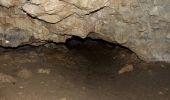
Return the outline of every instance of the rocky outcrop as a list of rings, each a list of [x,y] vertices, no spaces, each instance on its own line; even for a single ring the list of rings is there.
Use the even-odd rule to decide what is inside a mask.
[[[1,7],[0,8],[0,45],[5,46],[15,47],[21,45],[28,44],[35,45],[39,45],[48,41],[59,42],[63,42],[72,36],[78,36],[83,38],[87,37],[98,38],[114,43],[117,43],[128,48],[137,54],[141,59],[151,61],[170,61],[170,9],[170,1],[166,0],[1,0],[0,3]]]

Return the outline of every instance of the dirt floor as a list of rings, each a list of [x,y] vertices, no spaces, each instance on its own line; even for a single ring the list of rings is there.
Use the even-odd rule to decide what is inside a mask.
[[[170,100],[170,64],[161,62],[152,63],[150,62],[145,62],[138,59],[135,54],[131,52],[127,49],[117,46],[108,45],[101,43],[96,43],[90,44],[91,41],[86,43],[73,45],[69,50],[61,45],[57,47],[50,46],[46,47],[31,47],[27,46],[16,49],[5,49],[1,48],[0,53],[0,100]]]

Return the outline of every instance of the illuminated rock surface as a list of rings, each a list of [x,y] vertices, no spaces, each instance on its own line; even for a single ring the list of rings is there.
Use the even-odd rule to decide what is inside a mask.
[[[7,47],[16,47],[20,45],[30,44],[33,45],[39,45],[48,41],[59,42],[63,42],[74,35],[84,38],[86,37],[99,38],[113,43],[117,43],[128,48],[137,54],[141,59],[151,61],[170,61],[170,5],[169,7],[170,1],[166,0],[0,0],[0,35],[1,45]]]

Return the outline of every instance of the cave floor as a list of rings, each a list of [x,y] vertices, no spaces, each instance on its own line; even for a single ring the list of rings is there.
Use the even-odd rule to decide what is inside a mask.
[[[79,46],[75,48],[68,50],[69,51],[56,48],[55,49],[51,49],[43,47],[23,47],[16,49],[0,50],[0,100],[170,100],[170,64],[161,62],[156,62],[154,63],[141,61],[134,54],[127,50],[120,47],[112,47],[104,45],[93,45],[89,46]],[[118,73],[122,67],[126,66],[128,65],[132,65],[134,69],[124,73],[120,74]]]

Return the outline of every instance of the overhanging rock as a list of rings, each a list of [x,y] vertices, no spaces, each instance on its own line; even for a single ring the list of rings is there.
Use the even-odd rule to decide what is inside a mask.
[[[25,44],[38,45],[47,41],[59,42],[63,42],[72,36],[78,36],[83,38],[87,37],[98,38],[114,43],[119,43],[119,44],[128,48],[137,54],[141,59],[151,61],[166,61],[170,62],[170,5],[169,7],[170,1],[168,0],[0,0],[0,38],[2,46],[7,46],[14,47]]]

